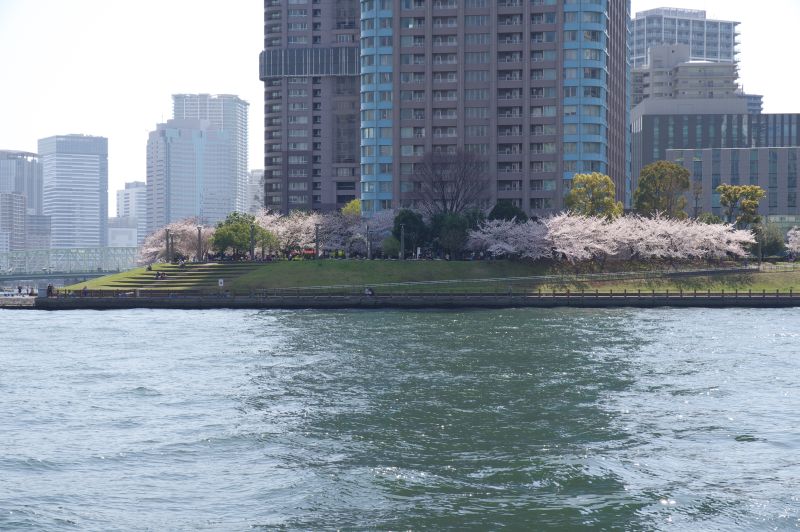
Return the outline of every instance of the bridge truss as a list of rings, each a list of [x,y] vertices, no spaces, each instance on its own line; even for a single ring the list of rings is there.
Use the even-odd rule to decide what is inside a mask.
[[[90,248],[55,249],[34,250],[0,253],[0,268],[4,274],[22,274],[26,273],[35,274],[58,272],[123,271],[135,267],[138,251],[137,247],[98,247]]]

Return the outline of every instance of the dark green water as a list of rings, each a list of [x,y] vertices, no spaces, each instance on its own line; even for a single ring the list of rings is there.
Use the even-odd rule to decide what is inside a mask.
[[[523,310],[452,312],[260,312],[240,311],[0,312],[0,529],[265,529],[518,530],[784,530],[800,528],[800,310]],[[19,343],[20,330],[32,341]]]

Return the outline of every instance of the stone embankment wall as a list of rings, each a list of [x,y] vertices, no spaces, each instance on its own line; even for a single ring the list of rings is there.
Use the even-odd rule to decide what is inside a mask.
[[[675,293],[609,294],[579,294],[505,295],[430,295],[351,296],[341,295],[251,297],[247,296],[223,297],[86,297],[36,298],[35,309],[46,310],[94,309],[100,310],[139,308],[192,309],[211,309],[220,308],[243,309],[389,309],[396,308],[417,309],[434,308],[443,309],[528,307],[541,308],[571,307],[584,308],[614,308],[629,307],[644,308],[667,307],[695,307],[718,308],[730,307],[775,308],[800,306],[800,295],[788,293],[711,293],[683,294]]]

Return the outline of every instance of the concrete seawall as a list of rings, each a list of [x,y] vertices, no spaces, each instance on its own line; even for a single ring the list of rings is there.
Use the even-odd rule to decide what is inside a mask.
[[[102,310],[144,308],[165,309],[354,309],[429,309],[502,308],[528,307],[539,308],[573,307],[580,308],[621,308],[628,307],[641,308],[674,307],[726,308],[731,307],[754,308],[773,308],[800,307],[800,295],[767,293],[745,294],[617,294],[603,294],[509,295],[404,295],[382,296],[327,295],[323,296],[280,296],[258,297],[241,296],[223,297],[99,297],[37,298],[33,308],[43,310],[63,310],[86,309]]]

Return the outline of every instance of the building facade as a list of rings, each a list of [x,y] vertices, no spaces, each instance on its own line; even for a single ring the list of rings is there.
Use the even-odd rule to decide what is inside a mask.
[[[138,240],[138,219],[134,217],[121,216],[109,218],[108,227],[108,247],[136,247],[140,244]]]
[[[691,99],[711,99],[744,97],[737,82],[738,78],[738,68],[736,63],[717,63],[706,61],[689,61],[689,45],[679,44],[675,45],[656,45],[649,48],[649,60],[647,65],[633,70],[633,104],[637,105],[648,98]]]
[[[147,212],[148,234],[167,224],[187,218],[197,218],[202,224],[214,224],[225,219],[232,211],[242,210],[237,205],[237,181],[232,171],[236,166],[236,142],[231,131],[220,129],[207,120],[189,119],[173,119],[164,124],[158,124],[156,130],[150,133],[147,146]]]
[[[0,193],[20,194],[25,196],[27,213],[31,215],[41,215],[43,191],[42,184],[42,168],[37,154],[21,151],[0,150]]]
[[[26,249],[31,250],[46,250],[51,248],[51,217],[43,215],[28,215],[26,218]]]
[[[759,204],[759,213],[766,218],[791,216],[795,217],[800,214],[797,202],[798,158],[800,154],[800,147],[755,147],[751,148],[718,148],[693,150],[671,149],[666,151],[666,159],[684,166],[691,174],[691,181],[701,186],[692,188],[687,206],[690,214],[696,216],[700,213],[709,212],[724,218],[724,209],[720,204],[720,196],[715,190],[720,184],[743,185],[758,185],[766,191],[767,195]]]
[[[23,251],[26,247],[26,197],[20,194],[8,193],[0,193],[0,252],[6,252]]]
[[[411,0],[407,1],[365,0],[361,2],[361,198],[364,215],[390,208],[415,206],[420,199],[415,167],[429,152],[473,152],[483,160],[490,187],[489,205],[504,200],[536,215],[562,209],[562,199],[575,173],[598,172],[609,174],[615,182],[618,198],[623,200],[628,178],[628,142],[629,70],[627,40],[631,3],[625,0],[565,1]]]
[[[123,218],[132,219],[136,222],[137,235],[136,237],[137,245],[141,245],[148,233],[147,206],[147,186],[145,182],[135,181],[126,183],[124,189],[116,191],[116,218]]]
[[[732,63],[736,62],[738,35],[737,27],[740,22],[706,19],[706,11],[674,8],[658,8],[636,13],[632,26],[632,42],[631,47],[633,68],[644,67],[648,61],[648,50],[653,46],[664,44],[684,44],[690,46],[690,60],[701,60]]]
[[[264,200],[265,187],[264,174],[264,170],[259,169],[255,170],[250,170],[248,177],[248,207],[247,212],[253,214],[260,212],[265,207]]]
[[[503,199],[535,214],[561,209],[563,195],[576,172],[607,172],[615,181],[618,197],[623,200],[629,175],[629,0],[599,0],[576,2],[569,0],[378,0],[321,2],[265,0],[265,49],[261,56],[261,78],[265,83],[266,206],[283,212],[296,208],[330,209],[360,196],[364,213],[419,204],[415,167],[428,152],[475,152],[483,162],[491,187],[489,203]]]
[[[321,2],[309,0],[264,0],[264,48],[260,58],[260,79],[264,82],[265,98],[265,208],[285,213],[295,209],[312,210],[333,210],[358,197],[359,169],[359,0],[332,0]]]
[[[748,94],[746,95],[748,110],[748,114],[761,114],[763,111],[763,95]]]
[[[173,119],[179,120],[190,119],[207,121],[215,128],[226,133],[230,137],[232,153],[228,160],[233,200],[233,210],[243,212],[247,209],[248,159],[248,103],[234,95],[190,94],[175,94],[173,98]]]
[[[52,136],[38,141],[38,148],[43,174],[43,196],[42,213],[51,218],[51,247],[58,248],[105,247],[107,238],[108,200],[108,140],[103,137],[80,135]]]
[[[740,148],[775,148],[800,146],[800,114],[763,114],[759,115],[735,114],[701,114],[698,112],[689,114],[650,114],[634,117],[633,124],[633,173],[636,177],[644,166],[653,162],[666,159],[668,150],[694,150]]]

